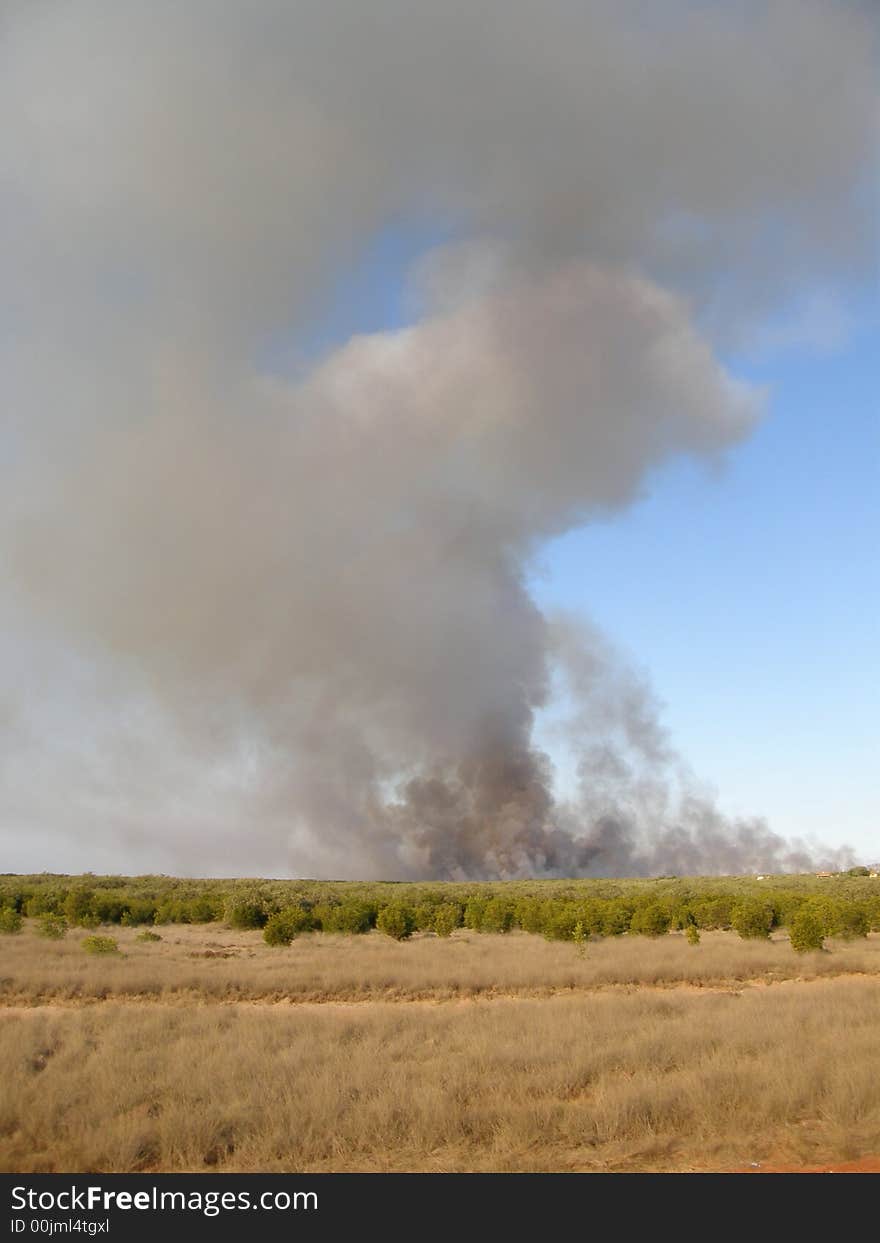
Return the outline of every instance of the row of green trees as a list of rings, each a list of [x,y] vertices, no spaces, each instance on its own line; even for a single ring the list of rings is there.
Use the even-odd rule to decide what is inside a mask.
[[[230,913],[230,924],[240,928],[262,927],[265,941],[272,946],[288,946],[300,933],[312,931],[339,931],[351,934],[362,933],[374,928],[397,940],[407,940],[416,930],[431,931],[445,938],[461,926],[477,927],[481,931],[508,932],[521,924],[512,910],[484,909],[453,903],[412,907],[400,902],[377,908],[361,903],[309,909],[302,906],[287,907],[268,916],[258,902],[239,903]],[[831,911],[823,900],[811,900],[802,905],[791,920],[790,938],[793,948],[801,952],[820,950],[827,935],[866,936],[869,928],[865,912],[844,908]],[[591,935],[616,935],[603,930],[605,925],[591,931],[584,911],[549,912],[543,929],[538,927],[543,912],[526,909],[518,913],[530,923],[529,931],[540,932],[551,939],[571,940],[582,948]],[[744,903],[734,911],[733,925],[743,938],[768,938],[773,925],[772,911],[758,903]],[[627,929],[614,922],[619,932],[626,931],[654,937],[664,935],[673,926],[668,912],[656,903],[634,910]],[[69,927],[66,918],[45,912],[37,918],[38,933],[49,939],[64,938]],[[17,933],[23,928],[23,916],[11,907],[0,908],[0,932]],[[109,952],[118,948],[114,939],[91,936],[82,943],[89,952]],[[699,926],[692,919],[682,925],[690,945],[700,944]],[[138,940],[155,941],[162,939],[146,928],[139,935]]]
[[[188,882],[167,878],[0,878],[0,931],[16,932],[24,917],[62,921],[64,926],[92,929],[109,924],[154,926],[158,924],[226,922],[239,929],[262,929],[270,944],[285,944],[304,931],[320,931],[359,934],[377,928],[402,940],[420,930],[447,936],[460,926],[487,933],[504,933],[517,929],[560,940],[621,935],[629,932],[658,937],[671,929],[734,929],[744,937],[767,937],[774,928],[804,926],[809,915],[824,936],[858,937],[880,927],[880,881],[844,875],[822,883],[811,877],[777,878],[771,887],[743,878],[703,880],[527,882],[429,886],[332,882]]]
[[[590,937],[618,936],[628,933],[658,938],[672,930],[684,930],[695,944],[701,929],[731,928],[745,939],[766,939],[783,922],[774,904],[747,898],[731,905],[727,919],[718,921],[718,911],[684,904],[673,907],[657,902],[634,903],[619,899],[572,902],[533,899],[473,898],[465,903],[448,902],[413,905],[398,902],[383,906],[363,902],[308,908],[302,905],[290,906],[269,914],[256,903],[243,904],[231,912],[230,922],[237,927],[263,927],[265,940],[272,945],[288,945],[299,934],[310,931],[365,932],[374,927],[398,940],[406,939],[416,931],[428,931],[446,937],[461,926],[483,933],[505,934],[518,929],[554,940],[583,941]],[[807,948],[819,948],[825,937],[863,938],[880,920],[872,921],[867,905],[814,896],[794,907],[786,923]]]
[[[4,909],[12,909],[28,917],[53,916],[64,919],[73,926],[95,928],[103,924],[130,926],[171,923],[207,923],[225,920],[229,899],[221,893],[198,895],[182,898],[167,897],[159,900],[84,886],[76,886],[65,890],[41,890],[32,894],[6,895]]]

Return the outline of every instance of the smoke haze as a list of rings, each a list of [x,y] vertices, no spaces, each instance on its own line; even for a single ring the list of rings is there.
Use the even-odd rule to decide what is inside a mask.
[[[666,738],[650,693],[587,620],[543,615],[528,591],[529,574],[547,539],[633,503],[655,471],[682,454],[716,464],[761,418],[765,397],[725,372],[719,352],[757,338],[774,316],[870,264],[875,241],[868,178],[877,133],[873,23],[861,5],[817,3],[481,3],[149,2],[8,4],[0,28],[0,198],[5,296],[0,318],[0,555],[5,588],[0,603],[0,813],[15,854],[51,866],[395,878],[778,870],[810,866],[816,852],[776,836],[759,820],[729,823],[698,787]],[[433,237],[408,276],[409,323],[310,350],[309,333],[351,266],[397,221]],[[534,728],[545,712],[577,769],[577,789],[561,791]]]

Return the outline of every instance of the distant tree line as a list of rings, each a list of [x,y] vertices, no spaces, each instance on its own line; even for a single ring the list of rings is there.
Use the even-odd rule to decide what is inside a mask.
[[[662,878],[652,881],[549,881],[434,885],[340,882],[185,881],[166,877],[0,877],[0,932],[15,933],[25,918],[36,918],[45,937],[63,936],[68,927],[95,929],[102,925],[143,926],[224,922],[237,929],[262,929],[267,944],[283,947],[305,932],[363,934],[375,929],[401,941],[420,931],[448,937],[459,927],[497,935],[519,930],[556,940],[583,943],[586,939],[634,934],[656,937],[681,929],[695,945],[702,930],[731,929],[748,939],[767,938],[776,928],[787,928],[797,948],[818,948],[826,937],[856,938],[880,929],[880,882],[861,868],[830,878],[781,877],[759,882],[749,878]]]

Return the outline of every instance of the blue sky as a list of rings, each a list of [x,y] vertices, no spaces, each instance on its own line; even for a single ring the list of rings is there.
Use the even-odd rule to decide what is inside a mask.
[[[734,375],[767,390],[766,416],[750,437],[732,451],[718,470],[684,459],[657,472],[633,507],[556,539],[542,551],[530,585],[541,607],[581,611],[598,624],[655,689],[672,742],[700,782],[716,791],[720,807],[730,815],[764,815],[775,832],[837,844],[845,842],[868,860],[880,859],[880,757],[876,719],[880,699],[878,534],[880,530],[880,429],[876,359],[880,356],[878,317],[869,299],[828,344],[785,344],[786,331],[773,331],[753,354],[723,359]],[[335,293],[319,308],[307,339],[299,339],[297,359],[319,356],[354,333],[394,329],[410,321],[408,269],[427,249],[443,238],[400,225],[382,231],[353,270],[340,273]],[[277,342],[270,351],[275,368],[294,361]]]
[[[868,857],[880,856],[877,708],[880,697],[877,632],[880,598],[877,549],[880,512],[880,427],[877,416],[878,331],[867,328],[833,355],[793,348],[760,365],[734,361],[736,373],[768,387],[767,417],[748,440],[733,451],[719,474],[683,461],[655,477],[640,504],[604,523],[567,534],[547,548],[533,590],[543,605],[585,609],[648,675],[661,700],[672,739],[699,777],[716,786],[721,806],[730,813],[765,814],[777,832],[850,842]]]

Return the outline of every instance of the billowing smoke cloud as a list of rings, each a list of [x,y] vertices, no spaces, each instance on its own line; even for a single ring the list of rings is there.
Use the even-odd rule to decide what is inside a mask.
[[[577,783],[572,796],[557,808],[557,821],[577,843],[581,867],[598,875],[698,875],[752,871],[802,871],[814,866],[844,867],[852,861],[848,848],[829,849],[784,839],[759,818],[733,819],[721,815],[710,791],[703,789],[675,750],[661,724],[659,707],[647,682],[624,663],[604,636],[581,619],[558,615],[551,620],[551,641],[561,701],[569,707],[557,720],[556,738],[575,760]]]
[[[800,865],[806,857],[758,823],[730,824],[691,786],[646,697],[593,631],[542,615],[528,593],[528,570],[545,539],[631,503],[653,471],[682,453],[714,461],[750,430],[763,399],[725,373],[714,351],[756,337],[767,320],[817,294],[830,299],[872,255],[869,179],[874,118],[871,26],[859,6],[775,2],[711,5],[634,3],[250,3],[243,6],[89,1],[10,7],[0,38],[0,190],[9,295],[0,325],[4,419],[0,467],[0,553],[4,571],[3,822],[31,843],[18,854],[52,865],[393,877],[700,871]],[[309,327],[378,230],[406,226],[438,239],[412,270],[410,327],[360,335],[310,359]],[[579,750],[580,792],[560,797],[550,761],[535,745],[535,715],[555,704],[561,689],[572,709],[566,744]]]

